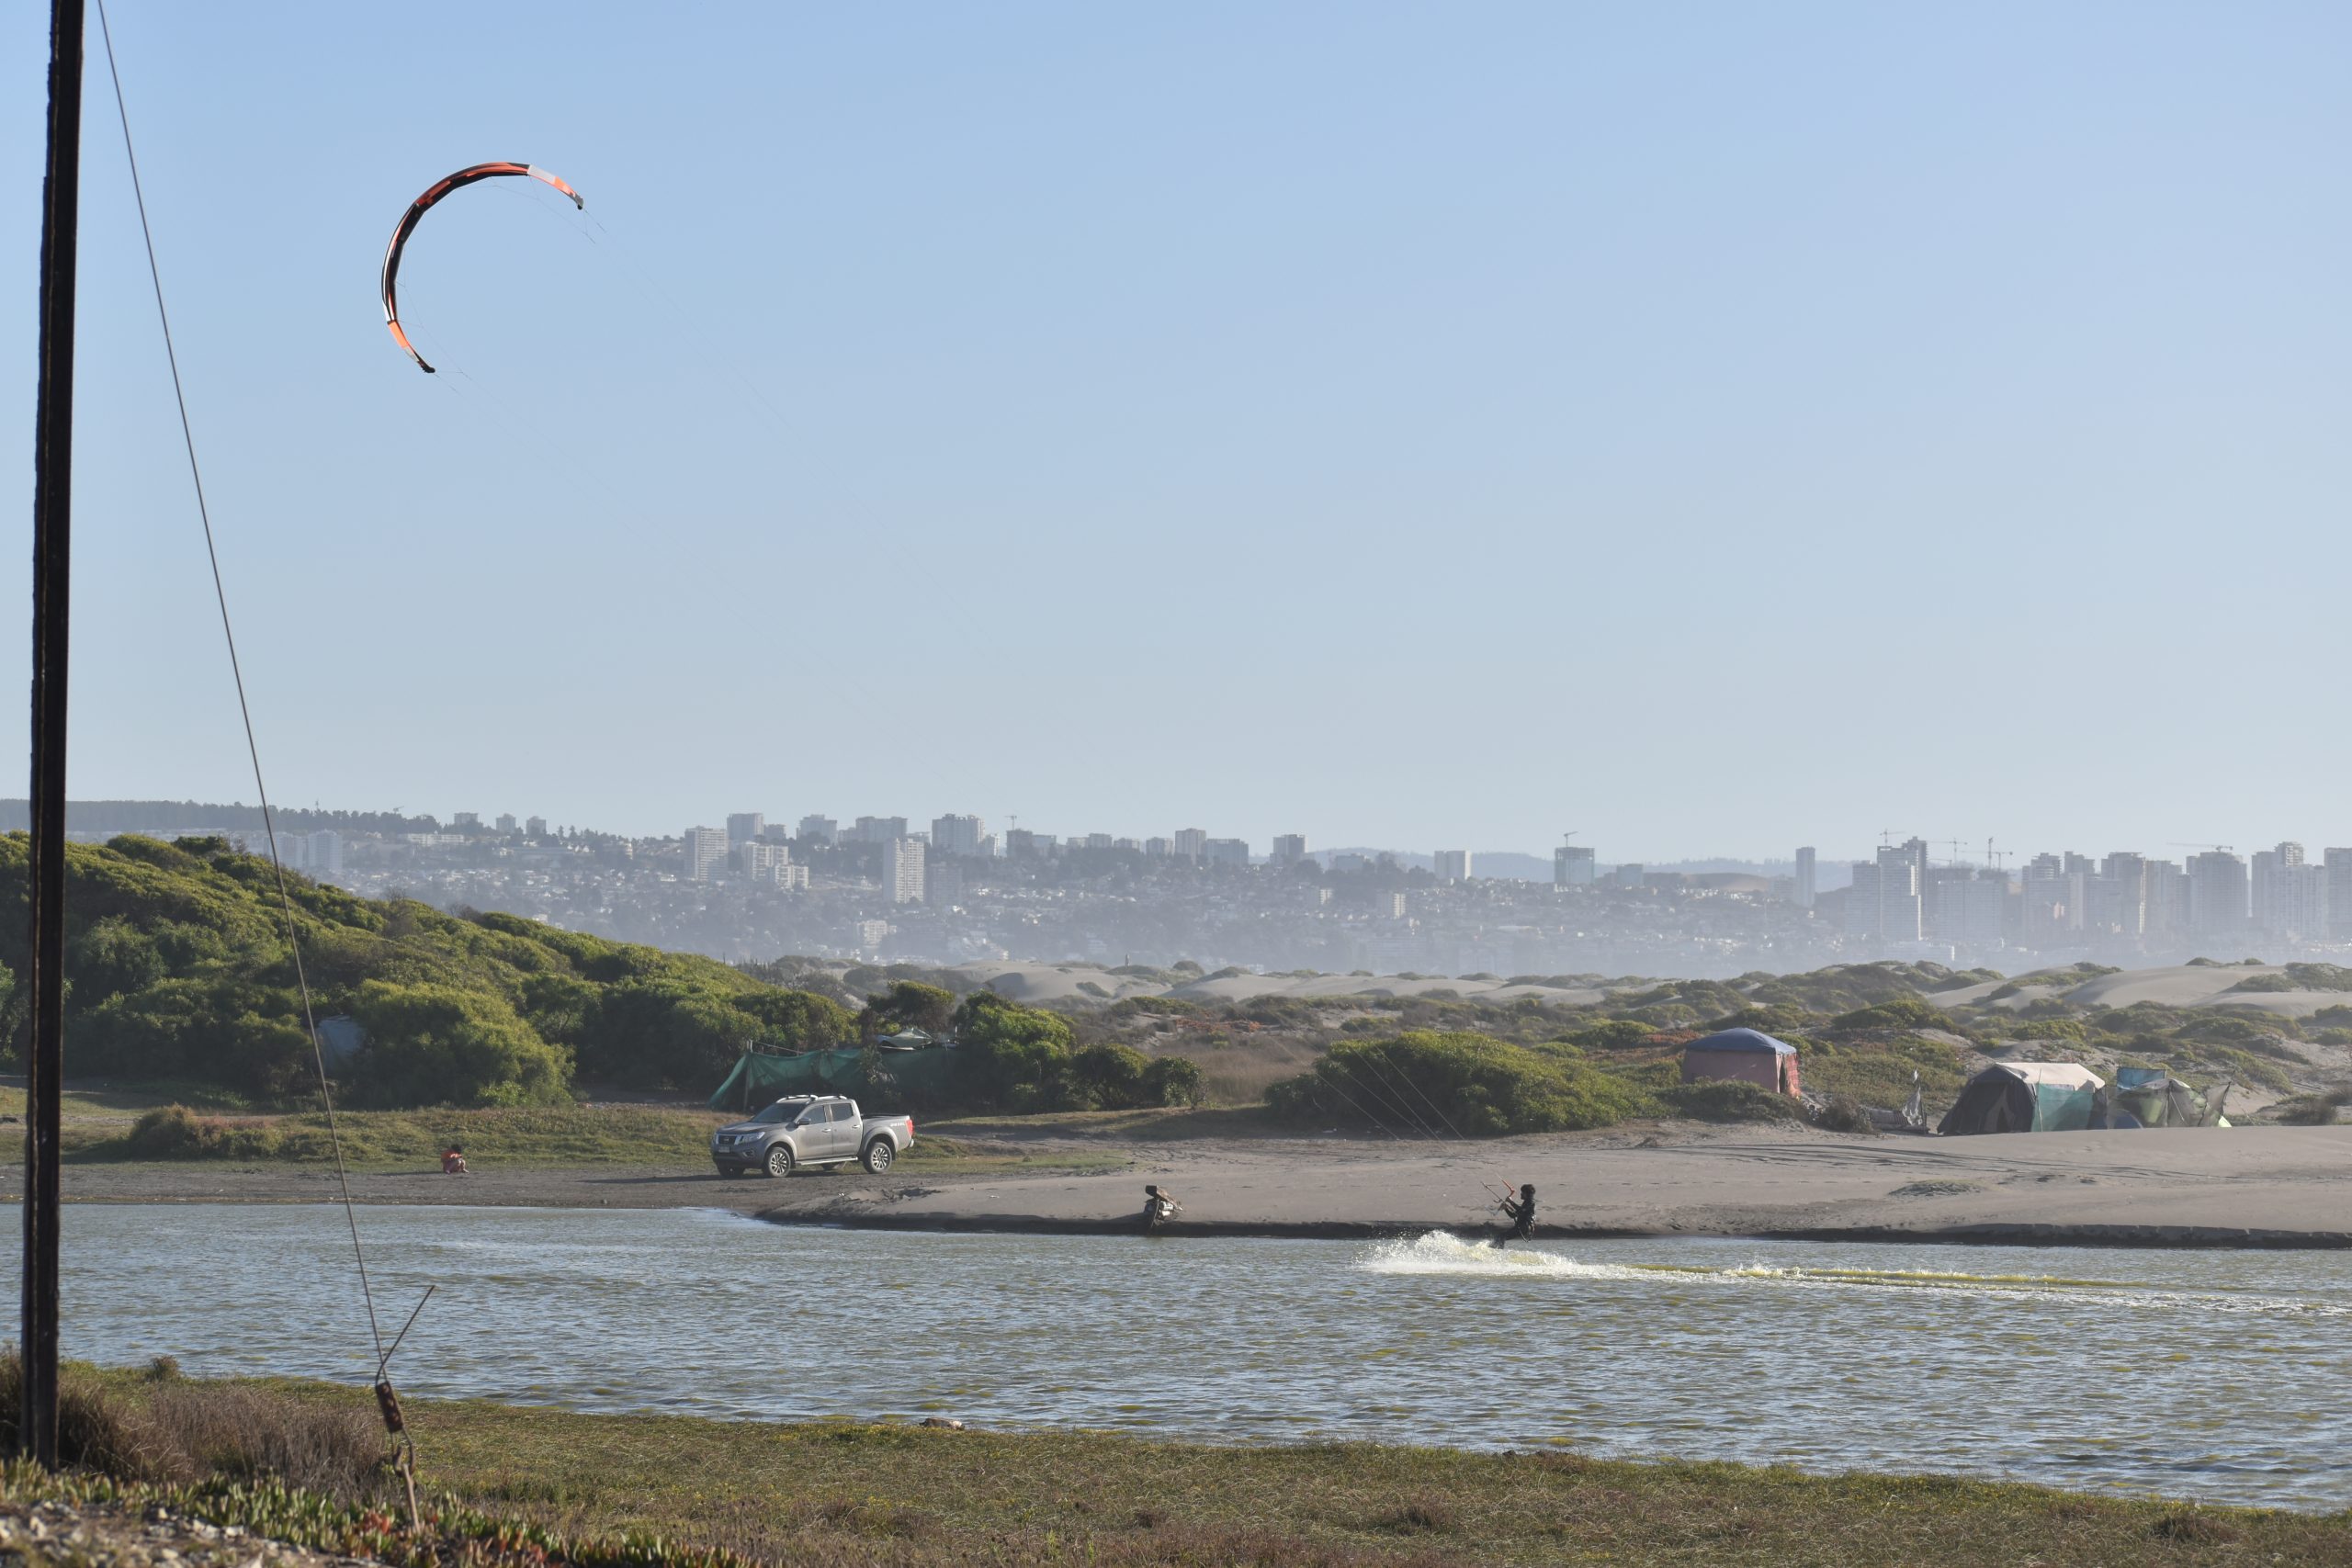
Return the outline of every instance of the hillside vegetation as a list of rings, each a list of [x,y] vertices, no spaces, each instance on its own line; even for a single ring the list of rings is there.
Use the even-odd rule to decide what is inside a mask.
[[[805,1049],[854,1043],[858,1025],[850,1010],[824,997],[770,986],[717,961],[607,941],[502,914],[447,915],[411,900],[371,901],[289,875],[304,968],[321,1017],[350,1016],[371,1042],[340,1074],[342,1093],[356,1105],[526,1105],[566,1102],[575,1077],[645,1088],[707,1090],[746,1048]],[[171,843],[124,836],[103,845],[68,845],[67,1025],[72,1073],[227,1086],[265,1103],[306,1099],[314,1071],[274,879],[267,863],[215,840]],[[23,927],[0,921],[0,1012],[13,1053],[22,1027]],[[17,908],[24,897],[27,839],[0,836],[0,899]]]

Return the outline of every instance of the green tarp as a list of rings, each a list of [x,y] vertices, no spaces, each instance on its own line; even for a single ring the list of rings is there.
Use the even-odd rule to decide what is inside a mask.
[[[842,1094],[871,1101],[872,1111],[893,1111],[898,1097],[935,1100],[945,1098],[956,1066],[956,1052],[944,1046],[915,1050],[888,1050],[873,1053],[874,1069],[869,1082],[865,1051],[850,1048],[791,1055],[745,1054],[707,1101],[713,1110],[750,1112],[786,1096],[805,1094]]]

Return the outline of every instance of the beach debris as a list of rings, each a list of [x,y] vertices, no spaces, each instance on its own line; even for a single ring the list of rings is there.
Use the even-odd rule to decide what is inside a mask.
[[[931,1416],[923,1419],[920,1424],[921,1427],[961,1431],[966,1429],[966,1424],[959,1419],[938,1416]]]

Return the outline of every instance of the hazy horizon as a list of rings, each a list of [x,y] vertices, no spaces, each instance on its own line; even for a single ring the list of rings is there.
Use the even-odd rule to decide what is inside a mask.
[[[1670,15],[1505,5],[1465,19],[1400,6],[1120,13],[1045,5],[911,14],[720,8],[658,28],[616,6],[414,7],[403,30],[460,46],[387,51],[372,17],[279,6],[222,14],[121,0],[112,18],[273,791],[284,802],[455,803],[654,834],[737,810],[980,814],[1057,832],[1306,834],[1317,844],[1595,846],[1601,860],[1866,854],[1883,828],[2018,852],[2352,841],[2351,740],[2307,711],[2343,632],[2280,587],[2342,570],[2352,216],[2324,199],[2352,119],[2340,80],[2352,17],[2332,6],[1981,8],[1958,16],[1830,5]],[[85,123],[74,795],[251,795],[96,33]],[[0,318],[19,494],[28,494],[43,35],[6,32],[0,279],[25,306]],[[423,378],[383,333],[374,275],[393,220],[440,174],[503,156],[544,164],[582,189],[587,211],[495,181],[437,208],[410,250],[402,311],[446,373]],[[0,594],[27,600],[22,552],[0,561]],[[0,646],[0,685],[26,679],[23,638]]]

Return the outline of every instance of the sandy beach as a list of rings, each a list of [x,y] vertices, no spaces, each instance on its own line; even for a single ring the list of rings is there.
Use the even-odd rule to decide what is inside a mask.
[[[363,1203],[723,1208],[783,1223],[971,1231],[1116,1232],[1134,1228],[1146,1180],[1170,1187],[1185,1204],[1179,1234],[1356,1236],[1493,1224],[1491,1189],[1536,1184],[1544,1235],[1671,1235],[2157,1246],[2352,1247],[2352,1127],[2144,1131],[1954,1138],[1843,1136],[1800,1129],[1724,1128],[1667,1123],[1602,1133],[1440,1145],[1352,1138],[1206,1138],[1178,1143],[1083,1137],[1035,1140],[1023,1149],[1040,1168],[1016,1175],[868,1174],[854,1168],[773,1180],[720,1179],[704,1168],[506,1168],[488,1160],[462,1179],[429,1171],[355,1173],[352,1192]],[[330,1172],[288,1167],[68,1165],[65,1193],[72,1201],[322,1201],[335,1194]],[[1094,1171],[1052,1172],[1057,1155]],[[1125,1163],[1102,1172],[1106,1155]]]

